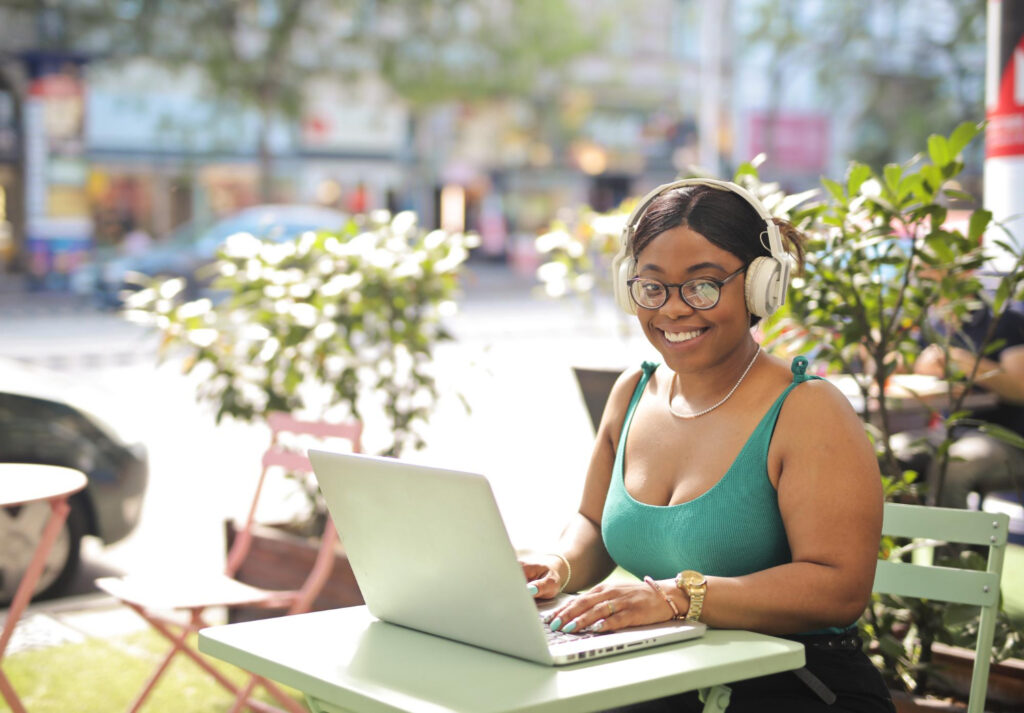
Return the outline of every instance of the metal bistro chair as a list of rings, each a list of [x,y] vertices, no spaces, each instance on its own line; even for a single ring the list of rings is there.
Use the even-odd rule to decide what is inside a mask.
[[[934,540],[984,546],[989,548],[986,572],[936,566],[923,561],[903,562],[880,560],[877,565],[873,591],[884,594],[919,598],[978,606],[981,610],[967,712],[983,713],[986,696],[992,645],[1000,596],[1000,583],[1007,540],[1009,517],[1005,514],[913,505],[885,503],[882,534],[898,537]]]
[[[248,585],[234,578],[249,552],[257,508],[268,472],[275,467],[289,472],[312,473],[311,465],[304,453],[288,447],[282,434],[311,437],[321,442],[327,439],[344,439],[350,443],[353,452],[359,452],[362,426],[353,422],[337,424],[299,420],[285,413],[272,413],[266,418],[271,430],[271,443],[262,460],[262,469],[245,523],[230,547],[224,574],[179,576],[145,575],[100,578],[96,580],[97,586],[131,608],[172,644],[171,648],[150,677],[129,709],[133,713],[141,707],[175,656],[182,652],[237,697],[231,711],[238,711],[247,706],[256,711],[281,711],[250,696],[259,684],[286,709],[294,713],[305,713],[304,707],[272,682],[253,675],[244,686],[235,685],[198,652],[188,641],[188,637],[207,625],[204,615],[210,608],[255,607],[280,610],[284,613],[295,614],[308,611],[329,578],[335,561],[336,529],[328,517],[314,565],[299,589],[288,591],[271,590]],[[182,623],[182,613],[188,613],[188,623]]]

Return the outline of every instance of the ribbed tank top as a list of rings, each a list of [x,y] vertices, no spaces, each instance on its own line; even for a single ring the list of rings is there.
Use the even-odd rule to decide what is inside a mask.
[[[624,480],[624,452],[631,420],[651,375],[658,365],[650,362],[643,362],[643,374],[634,392],[625,417],[616,453],[611,481],[603,512],[602,535],[607,551],[617,564],[638,577],[649,575],[657,579],[671,578],[684,569],[693,569],[709,576],[739,576],[793,561],[779,509],[776,491],[769,480],[767,462],[768,452],[778,415],[787,396],[799,383],[816,377],[806,375],[807,358],[796,357],[792,364],[793,381],[772,405],[756,427],[723,477],[707,491],[690,501],[669,506],[656,506],[638,502],[626,491]]]

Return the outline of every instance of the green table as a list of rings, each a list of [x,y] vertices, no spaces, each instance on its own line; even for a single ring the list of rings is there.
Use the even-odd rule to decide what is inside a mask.
[[[559,667],[548,667],[382,622],[361,606],[206,628],[199,633],[200,651],[303,692],[313,711],[327,713],[346,711],[365,713],[405,711],[409,712],[510,713],[514,711],[587,712],[692,690],[709,689],[707,710],[722,711],[729,700],[727,683],[803,667],[805,651],[800,643],[746,631],[710,630],[699,639],[600,660]]]

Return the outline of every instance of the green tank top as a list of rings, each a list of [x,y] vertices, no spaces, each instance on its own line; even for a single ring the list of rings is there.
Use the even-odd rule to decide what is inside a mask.
[[[683,569],[693,569],[713,576],[739,576],[793,561],[779,508],[776,491],[769,480],[767,464],[768,450],[782,404],[792,389],[802,382],[816,377],[806,375],[807,358],[797,356],[792,363],[793,381],[772,405],[751,434],[727,472],[713,487],[693,500],[670,506],[656,506],[638,502],[626,490],[624,483],[624,451],[631,420],[651,375],[658,365],[647,361],[643,365],[643,374],[633,394],[624,420],[602,518],[602,535],[607,551],[617,564],[638,577],[649,575],[657,579],[672,578]]]

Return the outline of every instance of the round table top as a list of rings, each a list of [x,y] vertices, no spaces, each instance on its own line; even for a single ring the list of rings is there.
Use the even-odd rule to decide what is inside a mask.
[[[83,489],[87,483],[86,475],[76,469],[50,465],[18,463],[0,463],[0,506],[11,506],[68,496]]]

